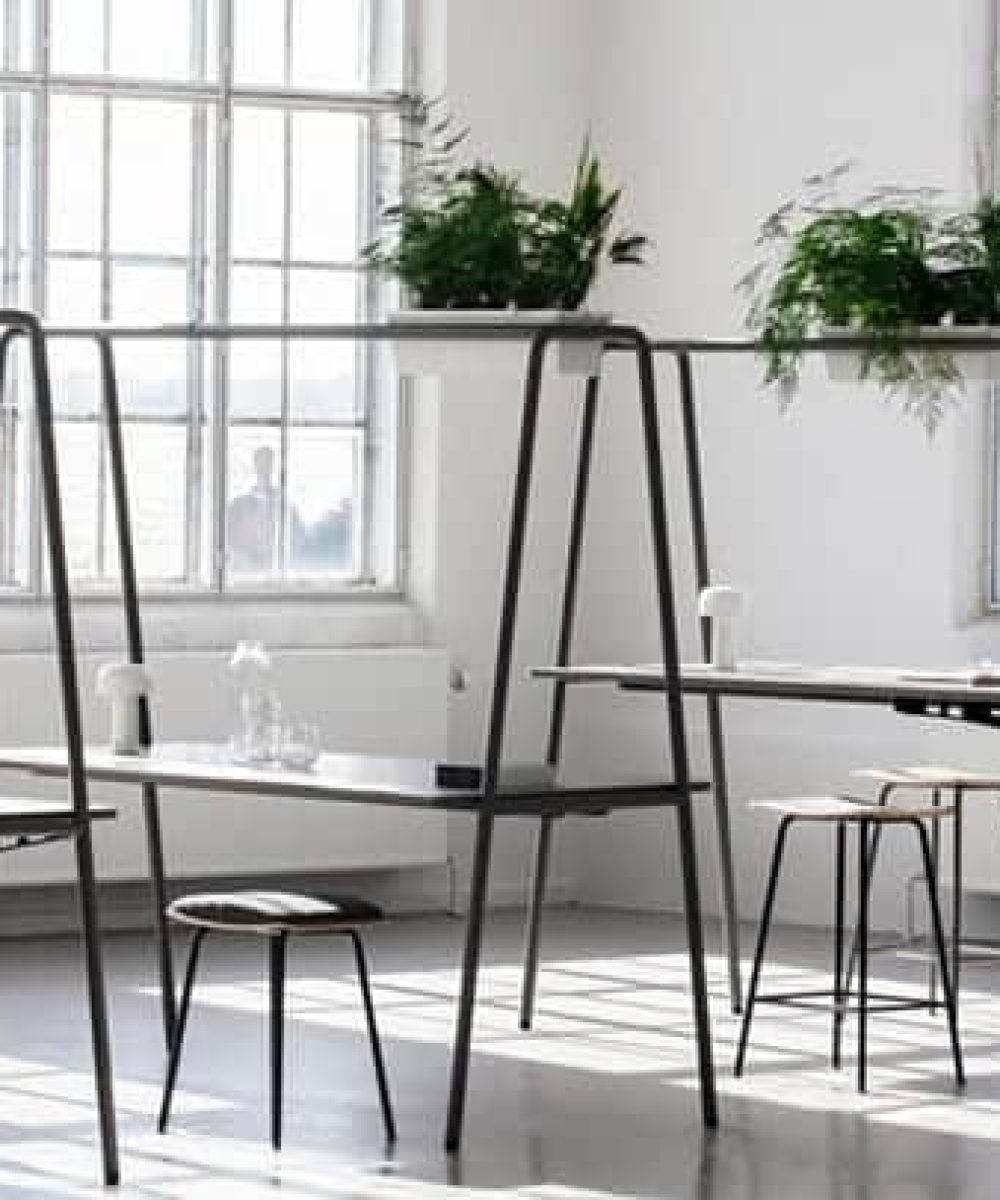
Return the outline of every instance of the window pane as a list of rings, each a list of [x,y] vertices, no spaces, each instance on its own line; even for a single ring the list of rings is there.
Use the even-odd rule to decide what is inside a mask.
[[[237,86],[251,84],[282,85],[285,81],[286,0],[234,0],[233,13],[233,70],[234,82]],[[328,0],[332,4],[337,4],[340,0]]]
[[[228,446],[229,486],[226,516],[226,573],[239,578],[265,578],[279,573],[280,473],[280,437],[276,428],[233,425],[230,429]]]
[[[235,258],[261,258],[280,259],[282,252],[284,193],[284,116],[281,112],[259,109],[239,108],[234,112],[232,146],[233,170],[232,201],[232,248]]]
[[[291,567],[295,573],[344,575],[357,574],[355,521],[360,474],[360,438],[352,432],[295,428],[290,431],[288,485],[292,518]]]
[[[46,315],[50,322],[66,324],[85,324],[97,322],[101,317],[100,305],[101,275],[100,264],[95,261],[70,260],[50,258],[47,264],[46,303]]]
[[[59,478],[68,564],[71,575],[92,578],[97,574],[99,449],[97,423],[57,421],[55,431],[59,470]]]
[[[118,75],[172,79],[188,79],[191,73],[191,1],[185,0],[111,0],[111,71]]]
[[[50,339],[48,343],[53,408],[56,415],[96,417],[100,410],[100,387],[98,358],[95,347],[85,341],[74,339],[64,340]]]
[[[263,341],[234,340],[230,347],[230,415],[237,420],[252,417],[279,418],[281,410],[282,351],[281,343],[274,339]],[[232,273],[231,318],[234,323],[280,323],[282,311],[282,277],[280,269],[270,268],[236,267]]]
[[[51,67],[55,73],[95,75],[104,71],[104,0],[51,0]]]
[[[362,0],[293,0],[292,43],[292,83],[294,87],[322,90],[348,89],[355,90],[363,86]]]
[[[50,138],[48,228],[49,244],[55,250],[98,250],[101,241],[102,169],[102,100],[90,97],[52,96],[49,121]]]
[[[112,113],[111,241],[112,251],[143,251],[153,253],[187,254],[190,243],[192,177],[191,112],[189,106],[156,101],[129,101],[114,102]]]
[[[361,122],[357,117],[321,112],[298,112],[292,116],[292,193],[291,238],[293,259],[331,262],[352,262],[357,258],[360,185],[358,156]]]
[[[126,423],[122,429],[129,486],[132,523],[137,572],[142,580],[179,581],[186,574],[185,533],[187,526],[187,431],[183,426],[148,423],[138,425]],[[109,557],[116,571],[117,557],[113,550]]]
[[[120,400],[123,411],[148,415],[167,415],[184,416],[188,411],[188,346],[183,340],[160,339],[147,341],[120,340],[115,347],[115,358],[118,375]],[[188,281],[186,268],[179,266],[152,266],[129,264],[116,264],[112,276],[112,316],[115,321],[142,324],[184,321],[188,316]]]
[[[357,345],[349,341],[317,341],[295,340],[289,344],[290,395],[293,419],[326,421],[353,419],[358,409]],[[292,321],[307,323],[350,323],[358,319],[358,294],[359,278],[356,273],[318,270],[295,270],[290,273],[290,309]]]

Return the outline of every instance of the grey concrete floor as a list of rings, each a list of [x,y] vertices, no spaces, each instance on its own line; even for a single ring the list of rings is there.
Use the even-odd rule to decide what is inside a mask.
[[[121,1196],[254,1200],[258,1197],[494,1200],[609,1200],[614,1197],[666,1197],[675,1200],[990,1198],[1000,1195],[1000,969],[968,969],[963,986],[963,1030],[970,1084],[960,1096],[954,1090],[943,1014],[901,1013],[872,1018],[869,1094],[854,1092],[852,1036],[843,1072],[829,1070],[827,1017],[761,1007],[743,1080],[731,1077],[737,1024],[727,1004],[724,961],[713,951],[710,967],[722,1127],[708,1136],[700,1125],[682,925],[674,917],[564,908],[548,913],[537,1029],[521,1034],[516,1019],[520,917],[510,912],[491,917],[462,1154],[450,1160],[441,1147],[461,922],[445,918],[406,918],[388,923],[369,937],[374,989],[400,1129],[399,1144],[386,1150],[347,943],[303,938],[292,948],[284,1150],[275,1156],[267,1142],[264,950],[258,941],[218,938],[206,946],[171,1128],[164,1137],[154,1132],[163,1057],[150,947],[134,934],[107,939],[123,1176]],[[14,1199],[101,1194],[86,1018],[77,945],[73,939],[0,942],[0,1196]],[[823,931],[777,930],[768,983],[780,986],[824,986],[831,951]],[[908,987],[921,987],[924,967],[913,958],[879,954],[872,973]]]

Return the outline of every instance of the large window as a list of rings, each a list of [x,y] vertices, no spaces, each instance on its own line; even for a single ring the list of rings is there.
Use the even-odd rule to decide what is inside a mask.
[[[369,240],[383,173],[390,168],[404,102],[402,0],[0,0],[0,98],[4,127],[0,180],[4,303],[39,311],[50,324],[265,323],[334,323],[372,319],[379,304],[372,279],[358,266],[359,248]],[[161,339],[115,343],[138,568],[147,589],[225,592],[395,585],[397,581],[395,391],[379,347],[349,342],[279,340],[204,342]],[[87,341],[61,339],[50,344],[68,550],[77,586],[100,588],[116,580],[115,534],[100,416],[97,353]],[[30,406],[22,362],[6,388],[0,422],[0,582],[8,592],[39,593],[45,584]]]

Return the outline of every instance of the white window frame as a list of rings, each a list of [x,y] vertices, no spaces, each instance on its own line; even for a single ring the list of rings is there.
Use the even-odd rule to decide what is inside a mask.
[[[107,73],[95,77],[56,75],[48,69],[50,0],[34,0],[39,25],[34,31],[37,70],[23,71],[12,58],[20,39],[18,23],[19,0],[1,0],[6,34],[0,86],[5,119],[7,164],[35,171],[36,211],[31,215],[30,262],[25,272],[18,228],[23,218],[15,204],[5,204],[3,303],[44,312],[46,258],[70,259],[74,252],[49,255],[45,231],[46,194],[43,165],[47,159],[47,108],[52,94],[105,96],[104,138],[108,138],[110,98],[125,96],[187,101],[194,106],[192,201],[194,251],[188,256],[134,256],[157,266],[180,261],[187,269],[193,319],[225,324],[229,315],[228,281],[231,270],[245,261],[230,258],[231,116],[240,105],[284,109],[287,124],[293,111],[314,109],[372,116],[406,113],[413,101],[406,91],[312,91],[236,86],[233,79],[232,38],[234,0],[217,0],[218,78],[208,83],[158,79],[128,79]],[[405,449],[400,421],[377,404],[399,410],[398,396],[374,370],[377,346],[357,343],[358,379],[363,391],[356,420],[322,421],[323,428],[346,428],[362,441],[362,512],[355,514],[355,543],[361,549],[350,577],[341,581],[319,576],[242,583],[226,576],[225,534],[228,410],[228,344],[191,342],[191,356],[208,355],[215,394],[212,437],[205,440],[201,428],[207,417],[199,383],[204,372],[192,370],[187,414],[173,422],[187,426],[186,512],[189,517],[184,581],[146,585],[144,594],[192,600],[225,598],[278,599],[307,595],[392,596],[401,594],[405,559],[402,481]],[[393,570],[376,580],[372,562],[374,517],[369,483],[377,441],[383,442],[387,426],[395,444],[384,460],[392,464],[391,493]],[[0,588],[0,598],[44,599],[41,503],[36,485],[27,504],[31,541],[27,584]],[[8,518],[15,512],[17,420],[16,390],[14,403],[4,403],[0,417],[0,453],[5,455],[0,505]],[[371,238],[376,213],[377,122],[372,119],[364,155],[361,245]],[[108,190],[104,191],[102,247],[77,255],[101,263],[101,318],[109,317],[111,267],[130,258],[109,248]],[[209,138],[209,107],[215,110],[216,213],[214,238],[206,226],[203,140]],[[282,281],[283,322],[288,320],[290,272],[323,265],[292,259],[290,251],[290,206],[285,195],[282,261],[255,264],[279,268]],[[282,354],[281,417],[267,420],[286,446],[290,427],[287,341]],[[13,127],[21,96],[35,97],[34,128],[23,148]],[[206,0],[181,0],[199,32],[192,55],[206,55]],[[15,533],[11,518],[0,541],[0,579],[11,582]],[[373,278],[359,275],[360,308],[368,320],[376,314],[379,300]],[[204,311],[204,264],[210,244],[216,269],[212,311]],[[404,86],[413,77],[412,30],[403,28]],[[204,521],[211,521],[208,577],[199,577]],[[372,0],[367,39],[369,54],[379,38],[375,25],[381,0]],[[206,440],[211,452],[211,495],[202,506]],[[285,57],[290,53],[292,4],[285,0]],[[108,587],[77,583],[75,591],[99,595]],[[289,499],[282,477],[281,501],[283,517]],[[342,263],[335,268],[357,272],[358,263]],[[21,195],[16,180],[7,194]],[[104,0],[105,22],[109,21],[110,3]],[[107,540],[96,534],[98,548]]]

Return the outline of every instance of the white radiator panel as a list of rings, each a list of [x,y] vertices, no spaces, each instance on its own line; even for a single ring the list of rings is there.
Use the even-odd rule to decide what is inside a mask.
[[[168,872],[172,876],[429,865],[446,862],[446,818],[442,815],[368,806],[188,793],[161,791],[161,811]],[[423,648],[273,651],[276,681],[287,719],[316,721],[324,749],[441,758],[446,752],[447,655]],[[151,656],[158,691],[153,704],[154,732],[162,740],[224,740],[229,733],[231,700],[225,666],[229,653],[194,652]],[[4,655],[0,657],[0,741],[9,744],[61,740],[60,700],[54,659],[39,655]],[[118,820],[98,827],[95,839],[102,878],[138,878],[146,874],[140,791],[134,787],[93,787],[90,798],[117,806]],[[74,877],[71,857],[65,845],[9,855],[3,861],[0,883],[62,880]],[[90,741],[106,742],[109,724],[106,704],[94,695],[95,670],[108,656],[83,657],[80,669],[86,735]],[[57,797],[64,786],[11,774],[0,776],[0,791]]]

